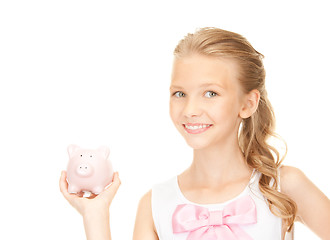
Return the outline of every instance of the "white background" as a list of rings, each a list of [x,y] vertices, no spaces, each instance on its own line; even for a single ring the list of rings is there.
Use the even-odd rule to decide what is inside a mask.
[[[277,131],[287,142],[289,149],[285,164],[299,167],[326,195],[330,197],[329,178],[329,73],[330,37],[328,33],[330,19],[326,1],[227,1],[85,1],[59,0],[55,1],[37,0],[21,1],[0,1],[0,166],[1,202],[0,206],[1,234],[6,239],[85,239],[81,216],[62,198],[58,185],[61,170],[66,168],[68,158],[66,150],[68,144],[74,143],[86,147],[109,146],[111,150],[110,156],[116,170],[120,172],[122,185],[110,209],[113,239],[131,239],[138,201],[154,184],[166,180],[184,170],[191,162],[192,152],[172,124],[168,112],[169,88],[173,48],[187,32],[193,32],[197,27],[213,26],[240,33],[248,39],[256,49],[265,55],[265,65],[267,73],[266,86],[277,117]],[[297,224],[296,239],[318,239],[315,235],[303,225]]]

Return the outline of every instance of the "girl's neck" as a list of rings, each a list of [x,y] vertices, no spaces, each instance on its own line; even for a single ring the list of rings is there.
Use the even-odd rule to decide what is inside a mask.
[[[194,149],[194,153],[192,165],[190,167],[186,172],[191,178],[196,180],[196,182],[203,183],[208,186],[215,184],[223,183],[239,179],[250,174],[252,170],[247,164],[237,142],[233,144],[229,142],[219,145],[215,146],[211,146],[206,149]]]

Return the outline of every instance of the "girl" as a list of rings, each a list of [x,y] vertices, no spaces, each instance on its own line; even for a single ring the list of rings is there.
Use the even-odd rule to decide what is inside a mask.
[[[155,186],[140,201],[136,219],[133,239],[138,240],[174,239],[179,240],[215,239],[276,240],[292,237],[294,221],[302,221],[322,239],[330,239],[330,200],[299,170],[292,167],[282,166],[278,151],[266,142],[270,136],[277,136],[274,132],[274,114],[265,89],[265,72],[262,61],[262,55],[254,49],[248,41],[239,34],[215,28],[203,28],[181,40],[176,48],[170,90],[170,116],[175,126],[185,139],[189,146],[193,148],[193,160],[191,165],[186,171],[164,183]],[[97,197],[90,199],[69,194],[67,190],[66,173],[62,172],[60,187],[64,196],[83,216],[87,239],[111,239],[109,224],[109,206],[120,184],[118,173],[115,174],[113,184]]]

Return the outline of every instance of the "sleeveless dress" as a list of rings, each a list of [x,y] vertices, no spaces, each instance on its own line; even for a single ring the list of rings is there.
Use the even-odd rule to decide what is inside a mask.
[[[151,203],[152,207],[152,214],[157,233],[160,240],[186,240],[189,234],[190,233],[173,233],[172,220],[172,216],[179,204],[190,204],[206,208],[210,211],[222,211],[227,206],[235,201],[247,196],[247,195],[251,197],[255,204],[257,214],[257,222],[253,224],[243,225],[239,227],[254,240],[281,240],[282,224],[282,219],[272,214],[264,197],[260,191],[258,183],[261,175],[258,171],[254,171],[247,186],[241,193],[231,200],[222,203],[214,204],[197,204],[192,202],[185,198],[179,187],[177,176],[176,176],[165,182],[153,186]],[[288,240],[293,238],[293,231],[285,238]]]

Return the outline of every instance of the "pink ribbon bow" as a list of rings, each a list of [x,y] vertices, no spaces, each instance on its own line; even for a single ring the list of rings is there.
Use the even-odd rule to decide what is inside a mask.
[[[245,196],[229,204],[221,211],[210,211],[206,208],[190,204],[184,204],[178,205],[172,217],[172,221],[173,233],[179,233],[190,232],[186,240],[253,240],[247,233],[240,228],[241,225],[253,224],[257,222],[257,216],[255,203],[250,196]]]

